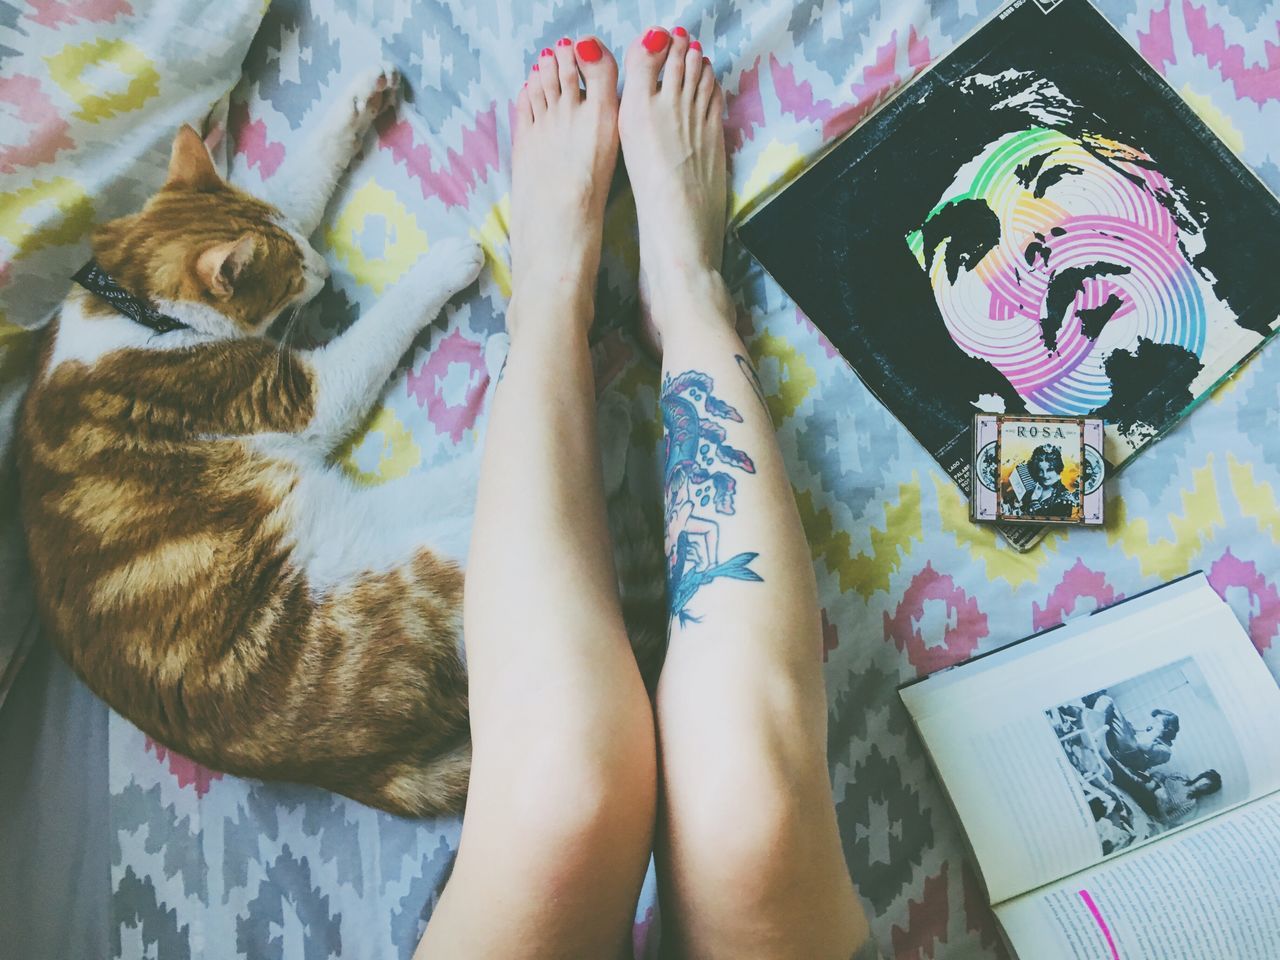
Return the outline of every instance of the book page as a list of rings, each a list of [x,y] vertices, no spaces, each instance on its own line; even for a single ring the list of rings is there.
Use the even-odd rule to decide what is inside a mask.
[[[996,914],[1021,960],[1202,960],[1216,957],[1237,960],[1273,960],[1280,955],[1280,794],[1247,805],[1100,866],[997,907]]]
[[[1280,718],[1280,691],[1230,609],[1198,575],[904,689],[901,693],[962,822],[993,904],[1077,872],[1164,834],[1280,788],[1280,741],[1266,734]]]

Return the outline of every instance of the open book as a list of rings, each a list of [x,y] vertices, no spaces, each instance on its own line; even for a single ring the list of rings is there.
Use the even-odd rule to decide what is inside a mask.
[[[1202,574],[1194,575],[905,687],[900,693],[956,810],[1006,938],[1022,960],[1274,960],[1280,954],[1280,690],[1229,607],[1216,595]]]

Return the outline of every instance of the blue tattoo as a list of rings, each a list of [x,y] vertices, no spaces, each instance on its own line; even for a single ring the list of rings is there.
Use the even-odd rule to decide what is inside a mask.
[[[756,471],[749,455],[727,444],[725,428],[714,420],[742,423],[742,417],[736,409],[713,395],[713,378],[696,371],[665,377],[660,401],[664,430],[664,479],[669,615],[682,624],[699,621],[687,608],[694,594],[713,579],[724,578],[758,582],[763,580],[749,565],[759,553],[741,552],[723,563],[718,559],[719,524],[707,514],[708,505],[719,515],[733,515],[736,480],[727,470],[713,469],[718,462],[751,475]]]

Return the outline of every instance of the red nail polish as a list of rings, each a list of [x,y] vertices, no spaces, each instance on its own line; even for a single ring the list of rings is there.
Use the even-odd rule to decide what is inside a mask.
[[[711,63],[709,57],[703,56],[702,60],[704,64],[709,66]]]
[[[555,55],[551,47],[547,47],[542,49],[540,56],[546,57]]]
[[[570,46],[572,42],[569,37],[561,37],[557,42],[557,46],[565,47],[566,46]]]
[[[700,52],[702,49],[700,42],[696,40],[690,41],[690,49]]]
[[[576,48],[578,57],[583,61],[589,63],[594,63],[600,60],[603,52],[598,42],[592,38],[588,38],[578,42]]]
[[[662,51],[667,47],[669,40],[669,36],[666,31],[659,28],[652,28],[644,36],[642,43],[646,50],[652,53],[658,53]]]
[[[536,61],[532,66],[532,70],[534,71],[538,71],[539,69],[539,65]]]
[[[687,36],[687,31],[684,27],[680,26],[673,27],[672,34],[678,37],[683,37]]]

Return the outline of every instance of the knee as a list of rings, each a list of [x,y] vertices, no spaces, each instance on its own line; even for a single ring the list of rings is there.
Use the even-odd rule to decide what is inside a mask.
[[[714,852],[714,857],[698,857],[702,863],[714,862],[726,878],[750,878],[768,872],[769,865],[777,862],[778,856],[787,854],[800,815],[791,799],[758,784],[744,787],[733,802],[716,803],[714,795],[694,799],[679,812],[679,830],[674,839],[692,851],[701,848],[709,853]]]
[[[499,846],[508,869],[549,896],[576,899],[586,896],[601,896],[640,881],[652,844],[656,798],[656,772],[652,757],[630,757],[627,762],[605,763],[566,756],[556,757],[505,782],[496,804],[486,801],[488,829],[506,838]]]
[[[733,889],[735,899],[745,907],[759,906],[793,886],[803,885],[804,874],[823,848],[835,833],[832,801],[824,770],[787,779],[743,764],[733,775],[721,769],[716,787],[695,791],[686,787],[679,796],[680,809],[669,810],[668,835],[692,860],[718,873],[724,889]]]
[[[477,744],[472,783],[473,799],[492,809],[522,836],[539,838],[540,845],[564,850],[591,846],[603,838],[605,843],[642,833],[648,838],[652,829],[656,799],[657,770],[653,728],[647,714],[630,718],[616,716],[599,723],[571,711],[558,718],[541,717],[536,728],[512,736],[502,745]]]
[[[579,779],[576,790],[566,790],[558,797],[541,796],[526,809],[526,827],[559,862],[571,868],[575,865],[602,872],[610,863],[647,860],[652,842],[655,804],[653,784],[632,783],[624,785],[615,780],[607,785],[584,783]]]

